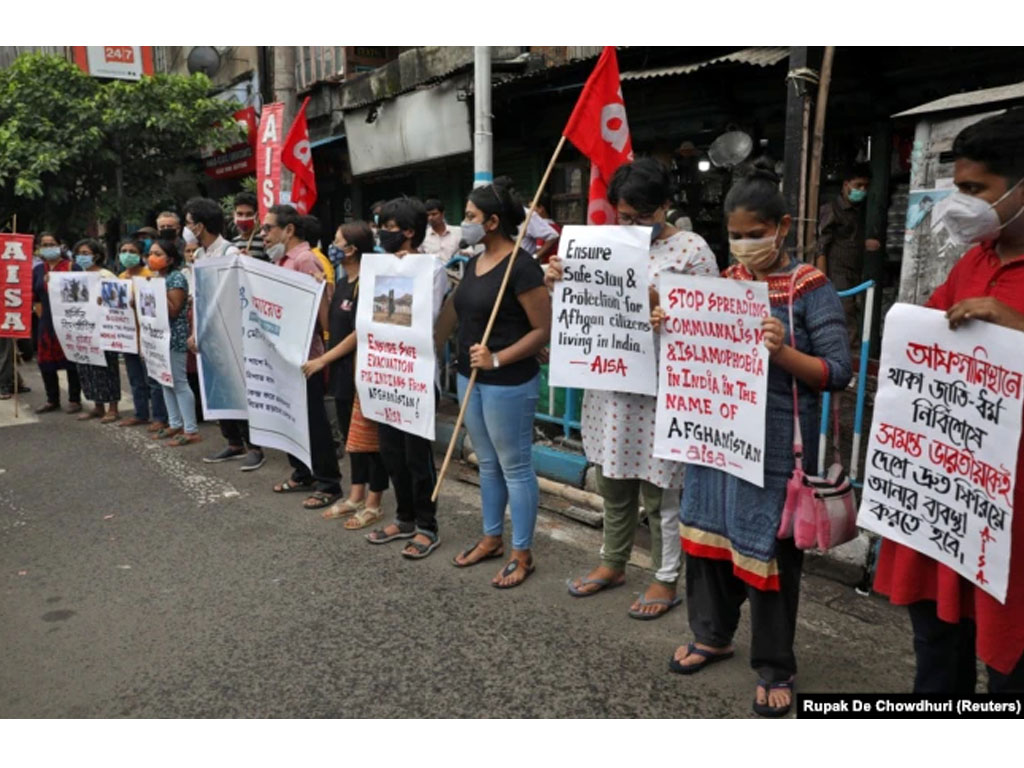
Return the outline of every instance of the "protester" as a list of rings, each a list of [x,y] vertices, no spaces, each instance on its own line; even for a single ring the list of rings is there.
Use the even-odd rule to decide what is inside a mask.
[[[550,240],[537,240],[538,253],[537,258],[540,263],[545,264],[548,262],[549,258],[557,254],[562,227],[549,214],[547,204],[543,202],[538,202],[535,211],[535,216],[538,216],[559,235]]]
[[[17,382],[15,382],[15,355],[19,354],[14,338],[0,338],[0,400],[10,399],[16,393],[28,393],[32,390],[25,385],[19,372],[17,376]]]
[[[159,238],[159,232],[155,227],[145,226],[136,230],[130,234],[130,238],[142,243],[143,255],[145,257],[152,242]]]
[[[185,204],[185,228],[193,234],[198,245],[192,260],[237,255],[241,252],[239,248],[223,238],[224,214],[218,202],[208,198],[193,198]],[[221,433],[227,442],[226,446],[217,453],[203,458],[204,463],[219,463],[231,460],[242,460],[240,470],[253,471],[264,465],[265,456],[261,448],[250,443],[247,420],[223,419],[219,422]],[[186,351],[202,353],[196,346],[193,332],[188,338]],[[183,378],[188,381],[188,361],[186,356]]]
[[[419,247],[420,252],[435,254],[446,264],[458,250],[462,238],[461,227],[450,227],[445,220],[445,211],[443,203],[437,199],[429,199],[424,202],[428,217],[428,226],[423,244]]]
[[[382,422],[379,426],[380,453],[387,469],[397,502],[396,521],[369,534],[367,538],[370,543],[382,544],[398,539],[410,539],[401,554],[410,559],[424,559],[440,545],[436,515],[436,505],[432,498],[436,475],[432,442],[428,439],[404,432]],[[427,223],[426,208],[417,198],[402,197],[390,201],[381,208],[379,239],[383,250],[400,258],[418,249],[424,240]],[[435,324],[446,294],[447,276],[440,259],[434,259],[433,319]]]
[[[329,251],[332,261],[338,264],[344,277],[339,279],[330,305],[329,322],[332,348],[322,356],[312,359],[302,367],[306,376],[314,376],[329,365],[329,391],[334,399],[339,429],[350,459],[352,479],[348,498],[335,504],[321,514],[326,520],[353,516],[345,522],[345,529],[354,530],[366,527],[381,520],[381,496],[388,486],[388,475],[379,451],[378,425],[364,416],[360,407],[355,385],[356,316],[360,290],[359,275],[363,253],[372,252],[374,245],[372,231],[366,222],[350,222],[339,227]]]
[[[230,241],[241,253],[266,262],[263,239],[259,232],[257,219],[258,203],[255,193],[243,191],[234,196],[233,222],[238,235]]]
[[[826,273],[837,291],[845,291],[862,283],[865,250],[876,253],[881,247],[879,240],[873,237],[865,239],[865,219],[864,204],[871,178],[870,165],[859,163],[851,167],[845,174],[840,193],[835,199],[821,207],[819,214],[818,245],[818,268]],[[842,298],[850,344],[854,347],[859,340],[861,330],[858,324],[857,297]]]
[[[312,252],[317,259],[323,272],[326,283],[326,290],[332,294],[337,277],[334,267],[330,259],[320,248],[321,226],[319,219],[311,215],[303,215],[300,221],[300,226],[304,239],[309,245]],[[325,328],[325,340],[328,332]]]
[[[63,256],[59,240],[52,233],[44,232],[37,235],[37,252],[43,261],[33,266],[33,298],[35,314],[39,317],[37,359],[46,394],[46,402],[35,409],[35,413],[40,414],[58,410],[60,406],[60,391],[57,370],[66,370],[69,403],[65,410],[69,415],[81,411],[81,386],[76,365],[67,361],[54,327],[47,287],[50,272],[80,271],[79,267],[71,260]]]
[[[149,424],[149,431],[156,432],[169,426],[162,386],[156,381],[148,377],[145,361],[140,354],[124,353],[125,366],[132,391],[134,415],[118,422],[119,427],[128,427]],[[129,239],[122,241],[119,247],[119,260],[124,270],[119,276],[120,279],[131,279],[135,277],[150,277],[154,275],[143,262],[142,243]]]
[[[793,647],[803,555],[791,538],[777,539],[788,482],[793,470],[793,381],[797,384],[801,428],[804,446],[803,467],[811,475],[817,468],[818,392],[843,389],[851,378],[851,360],[843,323],[843,311],[836,292],[822,272],[791,257],[782,247],[792,222],[770,161],[758,160],[745,178],[735,183],[724,200],[731,251],[738,263],[724,271],[728,279],[767,281],[772,313],[762,321],[763,340],[769,356],[763,489],[711,466],[688,466],[680,514],[685,555],[687,608],[694,641],[677,649],[669,667],[679,674],[694,674],[710,664],[731,657],[742,603],[748,599],[751,607],[751,665],[759,677],[752,709],[761,716],[783,716],[791,709],[796,661]],[[790,345],[788,311],[792,288],[796,348]],[[662,312],[657,307],[651,321],[658,325]]]
[[[307,509],[319,509],[331,506],[341,497],[341,476],[324,401],[324,385],[322,376],[309,376],[306,383],[311,466],[307,467],[301,460],[289,453],[288,460],[293,469],[291,478],[273,487],[275,493],[310,492],[302,505]],[[270,208],[262,226],[267,256],[279,266],[323,279],[323,272],[309,245],[301,228],[301,218],[293,206],[278,205]],[[327,325],[328,299],[325,293],[321,303],[316,326],[312,338],[308,358],[318,357],[325,352],[320,330]]]
[[[185,244],[183,250],[184,260],[184,264],[190,268],[194,262],[196,253],[199,249],[199,245],[197,241],[193,241]]]
[[[1024,450],[1018,446],[1010,538],[1007,592],[1003,603],[927,555],[886,539],[882,542],[874,587],[894,604],[908,606],[916,657],[915,694],[971,695],[976,691],[976,655],[987,667],[988,693],[1024,693],[1024,523],[1020,513],[1024,508]],[[936,289],[925,306],[945,312],[953,329],[985,321],[1024,332],[1024,109],[1018,108],[970,125],[957,135],[952,146],[956,191],[947,201],[942,222],[958,242],[975,244],[953,267],[945,282]]]
[[[490,583],[499,589],[519,586],[535,569],[532,547],[539,502],[539,485],[532,461],[533,419],[539,395],[540,369],[536,357],[550,337],[551,304],[540,265],[523,249],[513,252],[517,230],[523,219],[523,206],[508,177],[500,177],[491,184],[478,187],[468,196],[461,235],[469,245],[484,244],[484,252],[469,261],[454,297],[454,311],[459,318],[457,388],[460,401],[465,400],[472,368],[478,372],[465,412],[465,424],[479,463],[484,537],[452,560],[457,567],[464,567],[504,555],[503,532],[506,505],[512,521],[512,556]],[[514,259],[508,283],[486,345],[480,344],[507,271],[509,259]]]
[[[585,393],[581,420],[584,451],[597,470],[597,481],[604,508],[602,564],[585,576],[571,581],[568,591],[576,597],[585,597],[626,583],[625,571],[633,546],[638,520],[641,503],[650,523],[654,578],[642,595],[632,603],[627,615],[644,621],[659,618],[681,602],[676,593],[682,559],[678,535],[678,498],[683,479],[684,464],[653,457],[656,398],[639,394],[589,390]],[[618,168],[608,186],[608,199],[617,210],[620,224],[653,227],[647,276],[654,293],[660,273],[667,271],[709,276],[716,275],[716,261],[705,241],[695,234],[679,232],[665,220],[671,193],[671,181],[667,169],[653,158],[643,158]],[[546,278],[550,286],[561,277],[563,265],[557,257],[550,260]]]
[[[171,327],[170,354],[172,386],[163,386],[163,393],[169,420],[169,426],[156,432],[155,439],[169,438],[165,445],[177,447],[201,441],[195,416],[195,402],[193,393],[189,386],[186,368],[187,342],[189,334],[187,281],[181,271],[182,261],[173,241],[157,240],[150,245],[147,266],[154,275],[165,278],[169,322]]]
[[[104,351],[105,365],[77,364],[78,372],[83,393],[86,399],[94,401],[94,408],[79,415],[79,420],[99,418],[101,423],[111,423],[117,421],[119,417],[118,407],[121,394],[119,366],[117,352]],[[96,273],[103,279],[115,279],[115,274],[104,266],[106,262],[106,249],[100,241],[90,238],[77,241],[72,249],[76,265],[85,272]],[[101,302],[98,294],[95,299],[96,303]]]
[[[536,215],[536,211],[527,223],[527,229],[520,246],[539,261],[543,263],[547,260],[548,255],[556,245],[560,237],[560,233],[544,218]],[[528,209],[524,206],[523,211],[525,220]]]
[[[182,237],[182,231],[181,220],[178,214],[172,211],[166,210],[158,215],[156,219],[156,227],[159,238],[172,240],[181,254],[184,248],[185,243]]]

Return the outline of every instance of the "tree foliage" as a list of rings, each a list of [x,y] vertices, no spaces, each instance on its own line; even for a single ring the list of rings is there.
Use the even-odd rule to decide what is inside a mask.
[[[6,223],[12,213],[19,213],[19,230],[55,228],[66,234],[81,232],[89,222],[99,219],[141,219],[157,201],[170,197],[169,178],[183,169],[197,169],[200,148],[223,149],[240,140],[242,133],[231,116],[241,105],[212,98],[210,80],[204,76],[155,75],[136,82],[123,81],[99,82],[59,56],[25,53],[0,75],[0,226]]]

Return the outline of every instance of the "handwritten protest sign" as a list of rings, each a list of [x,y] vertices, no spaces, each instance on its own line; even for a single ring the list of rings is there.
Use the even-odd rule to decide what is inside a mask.
[[[660,279],[660,301],[666,314],[660,333],[661,346],[655,432],[654,455],[661,458],[714,467],[761,487],[763,483],[768,353],[762,342],[761,319],[770,312],[767,284],[664,273]]]
[[[242,268],[235,271],[240,283],[237,302],[240,306],[241,327],[237,334],[242,338],[247,408],[250,434],[253,444],[280,449],[293,455],[311,468],[306,379],[300,368],[308,356],[324,285],[309,275],[242,256],[235,256]]]
[[[82,272],[51,272],[47,283],[54,329],[67,359],[77,364],[106,365],[106,360],[100,347],[97,329],[99,310],[96,300],[100,275]]]
[[[866,475],[858,521],[860,526],[912,548],[953,569],[1002,602],[1006,597],[1017,455],[1021,432],[1023,364],[1020,354],[1024,334],[984,322],[973,322],[951,332],[943,312],[897,303],[886,317],[877,394],[866,462]]]
[[[0,337],[15,338],[32,338],[32,251],[33,235],[0,234]]]
[[[240,256],[199,259],[193,264],[195,333],[198,349],[197,364],[204,417],[208,419],[248,419],[243,342],[241,303],[239,299],[240,276],[244,266]]]
[[[435,435],[435,401],[434,397],[435,357],[433,342],[433,294],[434,254],[410,254],[400,259],[391,254],[368,254],[362,257],[360,283],[367,298],[360,301],[357,310],[357,388],[363,413],[367,418],[393,426],[398,429],[433,440]]]
[[[135,308],[139,329],[140,351],[146,365],[148,376],[166,387],[173,387],[173,377],[170,360],[170,329],[165,278],[159,277],[151,278],[133,277],[132,281],[135,291]]]
[[[567,226],[561,235],[559,252],[565,270],[554,294],[549,378],[553,386],[579,387],[584,380],[588,389],[618,391],[654,395],[657,387],[654,335],[649,322],[650,312],[647,275],[651,229],[647,227],[603,226]]]
[[[130,280],[112,279],[101,279],[99,285],[99,295],[100,306],[98,316],[99,345],[102,350],[134,354],[138,354],[138,336],[135,315],[130,302],[132,295],[132,284]]]

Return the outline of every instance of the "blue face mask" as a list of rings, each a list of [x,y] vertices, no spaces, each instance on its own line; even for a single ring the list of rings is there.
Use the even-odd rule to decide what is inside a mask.
[[[57,246],[40,247],[40,255],[47,260],[57,260],[61,255],[61,249]]]
[[[119,254],[121,265],[126,269],[132,269],[138,266],[141,262],[141,258],[139,254],[132,251],[124,251]]]
[[[867,190],[854,188],[849,191],[848,196],[850,202],[855,204],[864,201],[867,195]]]
[[[75,255],[75,263],[83,270],[89,270],[94,264],[94,257],[90,254],[79,253]]]
[[[336,245],[332,244],[328,248],[328,257],[332,264],[337,265],[344,259],[344,251]]]
[[[153,241],[152,238],[146,238],[142,241],[143,245],[144,252],[148,252],[149,249]]]

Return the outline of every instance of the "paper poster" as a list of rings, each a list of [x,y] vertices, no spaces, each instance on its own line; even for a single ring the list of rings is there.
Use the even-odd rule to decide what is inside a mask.
[[[99,303],[98,323],[99,345],[102,350],[132,354],[138,354],[138,337],[134,310],[132,306],[132,282],[127,279],[101,279],[99,283]]]
[[[242,339],[249,428],[252,444],[284,450],[301,460],[307,467],[311,467],[308,408],[306,382],[301,366],[307,360],[324,284],[309,275],[243,256],[235,256],[243,268],[235,271],[239,281],[238,301],[241,311],[241,326],[237,335]]]
[[[146,365],[148,376],[166,387],[173,387],[173,378],[170,359],[170,329],[165,278],[159,277],[133,277],[132,281],[135,291],[135,310],[139,328],[139,338],[140,352]]]
[[[241,302],[239,296],[243,261],[237,256],[200,259],[193,264],[195,332],[198,350],[197,363],[204,419],[248,419],[243,347]]]
[[[657,371],[654,336],[649,322],[650,310],[647,275],[651,231],[650,227],[614,226],[566,226],[559,241],[559,256],[563,264],[563,276],[554,289],[549,379],[552,386],[579,387],[583,381],[587,389],[616,391],[655,395],[657,390]]]
[[[359,301],[356,323],[358,337],[356,382],[363,413],[368,418],[431,440],[435,438],[435,356],[433,342],[433,294],[434,254],[410,254],[402,258],[387,254],[368,253],[363,256],[360,279],[361,292],[372,299]]]
[[[1021,430],[1023,362],[1020,355],[1024,334],[986,322],[973,321],[952,332],[943,312],[897,303],[887,315],[858,525],[914,549],[947,566],[999,600],[1006,601],[1016,465]]]
[[[767,283],[662,273],[658,292],[666,315],[660,333],[660,358],[654,452],[656,457],[716,468],[763,488],[767,382],[769,355],[762,342],[761,321],[770,311]]]
[[[0,234],[0,337],[13,338],[32,338],[32,301],[33,235]]]
[[[100,308],[96,300],[99,288],[100,274],[76,271],[72,272],[50,272],[47,283],[52,317],[55,331],[67,360],[74,363],[106,366],[106,360],[99,343],[98,324]]]

